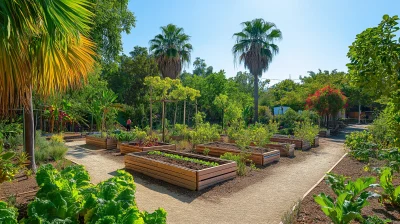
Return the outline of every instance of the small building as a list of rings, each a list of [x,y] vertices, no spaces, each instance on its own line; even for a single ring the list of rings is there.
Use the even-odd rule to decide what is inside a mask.
[[[280,115],[285,113],[290,107],[286,106],[276,106],[278,107],[274,107],[273,114],[276,115]]]

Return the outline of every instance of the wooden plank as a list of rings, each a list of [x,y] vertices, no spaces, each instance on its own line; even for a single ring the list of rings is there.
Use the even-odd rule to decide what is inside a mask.
[[[127,161],[126,163],[125,161],[125,166],[132,165],[138,166],[152,170],[157,172],[164,173],[169,175],[174,176],[178,178],[181,178],[185,180],[192,181],[196,181],[196,175],[192,176],[188,176],[176,171],[169,169],[160,168],[159,166],[154,166],[149,164],[136,161]]]
[[[208,187],[224,181],[235,178],[236,176],[236,171],[234,172],[229,173],[219,176],[218,176],[214,178],[209,179],[199,182],[198,181],[197,190],[201,190]]]
[[[135,167],[139,169],[143,170],[143,172],[147,172],[151,173],[176,181],[189,185],[195,184],[197,180],[196,179],[195,177],[190,179],[186,179],[181,177],[184,175],[180,175],[176,173],[166,172],[160,169],[154,169],[144,166],[141,165],[143,164],[134,164],[128,163],[126,167],[127,168],[129,169],[129,167]]]
[[[227,169],[232,167],[236,168],[236,162],[230,162],[230,163],[217,166],[218,167],[212,167],[205,169],[197,171],[198,175],[199,176],[200,176],[211,173],[221,170]]]
[[[128,166],[127,168],[144,174],[153,178],[162,180],[169,183],[179,186],[192,190],[196,190],[197,186],[196,187],[196,182],[193,182],[193,184],[182,183],[182,182],[163,176],[160,175],[160,173],[154,173],[150,172],[146,169],[143,169],[139,167],[135,166],[131,165],[133,166]]]
[[[228,173],[235,172],[236,174],[237,167],[236,169],[236,165],[235,167],[230,167],[226,169],[216,171],[211,173],[200,175],[198,175],[198,181],[202,181],[207,179],[212,178],[216,176],[218,176]]]
[[[195,170],[192,170],[184,167],[178,166],[160,161],[155,160],[147,158],[142,157],[138,157],[132,158],[134,157],[128,158],[132,155],[129,155],[125,156],[125,163],[129,163],[131,161],[137,161],[140,163],[145,163],[150,165],[151,166],[155,166],[164,169],[170,170],[174,172],[179,173],[183,175],[195,177],[197,175],[196,174]]]

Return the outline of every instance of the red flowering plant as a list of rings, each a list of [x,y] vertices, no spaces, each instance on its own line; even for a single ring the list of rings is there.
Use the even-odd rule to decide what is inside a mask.
[[[339,111],[347,106],[347,97],[339,90],[328,85],[318,90],[312,95],[309,96],[306,101],[306,108],[309,109],[314,109],[322,116],[330,116],[328,115],[336,116]]]

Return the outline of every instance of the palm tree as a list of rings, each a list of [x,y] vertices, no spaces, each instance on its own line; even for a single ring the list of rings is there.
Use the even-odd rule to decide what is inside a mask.
[[[157,63],[161,73],[164,77],[168,77],[172,79],[176,79],[182,71],[182,68],[185,63],[190,63],[190,54],[192,50],[192,46],[189,42],[190,38],[186,33],[185,35],[183,28],[180,28],[173,24],[169,24],[166,26],[161,27],[162,33],[155,36],[154,39],[150,40],[150,50],[156,58]]]
[[[279,48],[274,42],[282,39],[282,34],[280,30],[276,28],[276,24],[265,21],[262,19],[253,19],[255,20],[244,22],[242,23],[243,29],[242,31],[234,34],[233,36],[236,37],[236,44],[233,46],[232,51],[235,62],[244,63],[245,68],[249,69],[250,73],[254,76],[254,122],[258,122],[258,89],[259,80],[258,78],[262,76],[262,73],[267,71],[274,55],[275,55],[279,52]]]
[[[33,90],[39,96],[45,97],[57,92],[63,91],[75,85],[79,84],[86,78],[86,74],[91,71],[94,63],[94,43],[88,39],[93,14],[88,10],[91,6],[88,0],[76,0],[72,1],[58,0],[43,0],[39,1],[27,0],[2,0],[0,4],[0,109],[0,115],[10,115],[10,109],[19,107],[21,104],[24,108],[25,138],[24,145],[30,159],[30,167],[34,172],[36,168],[34,158],[34,128],[32,98]]]

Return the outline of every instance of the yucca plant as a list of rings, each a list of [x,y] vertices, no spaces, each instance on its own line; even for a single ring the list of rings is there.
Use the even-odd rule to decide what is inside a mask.
[[[92,69],[94,62],[94,44],[88,37],[93,15],[89,10],[91,4],[89,0],[43,0],[39,1],[27,0],[2,0],[0,4],[0,87],[0,114],[10,114],[10,108],[16,108],[22,104],[25,109],[25,147],[31,161],[31,167],[35,172],[34,149],[34,124],[33,119],[32,96],[33,91],[40,96],[47,96],[55,92],[59,92],[81,83]]]

